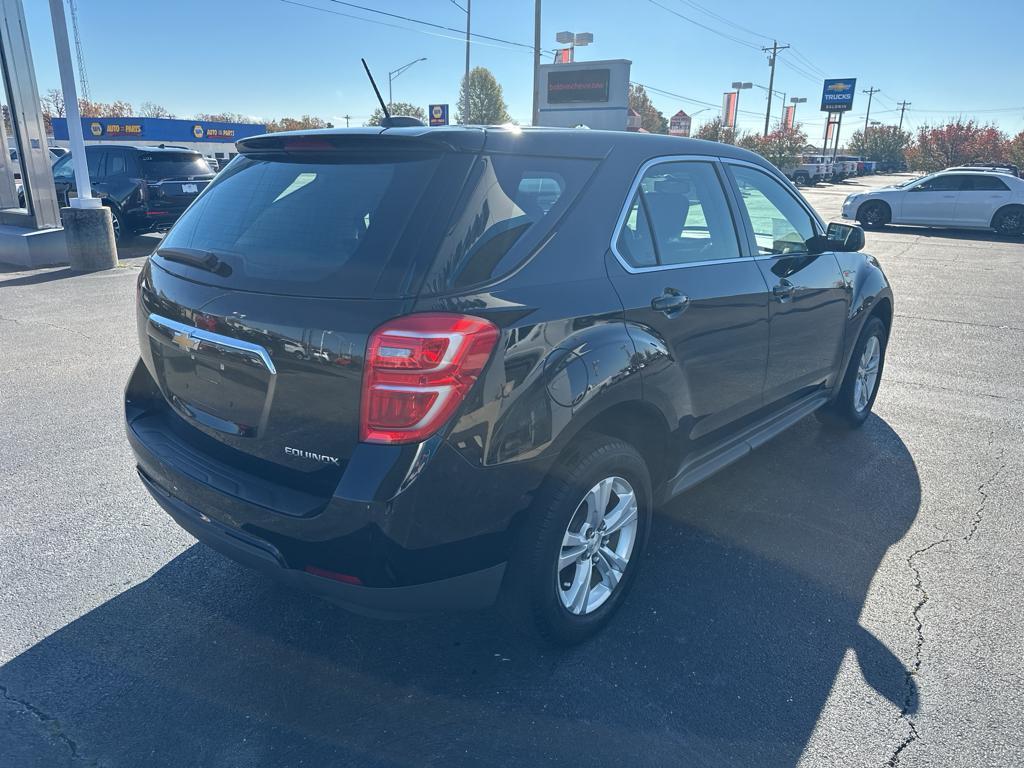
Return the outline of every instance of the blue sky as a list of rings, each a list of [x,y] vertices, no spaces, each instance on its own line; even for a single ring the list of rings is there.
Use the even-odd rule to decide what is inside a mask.
[[[767,57],[758,50],[772,34],[795,48],[780,54],[775,89],[809,99],[798,108],[798,119],[813,138],[820,133],[824,115],[816,110],[823,77],[858,77],[858,89],[876,86],[871,118],[895,123],[897,100],[911,100],[905,124],[911,127],[960,114],[996,123],[1012,134],[1024,129],[1024,93],[1017,82],[1021,71],[1018,38],[1024,25],[1024,0],[987,0],[983,4],[949,0],[859,0],[855,3],[742,0],[544,0],[541,44],[553,49],[557,30],[593,31],[595,44],[579,51],[578,59],[625,58],[632,60],[632,80],[717,106],[732,80],[768,84]],[[361,125],[376,104],[358,62],[364,55],[386,90],[387,72],[419,57],[428,57],[394,81],[394,99],[420,103],[455,102],[464,65],[464,44],[453,34],[377,15],[325,0],[294,0],[323,11],[275,0],[78,0],[81,30],[93,99],[158,102],[183,118],[197,112],[235,112],[267,118],[311,113],[343,125],[346,113]],[[532,87],[530,51],[480,42],[473,44],[472,63],[490,68],[502,84],[512,117],[529,123]],[[532,45],[533,0],[473,0],[473,31]],[[41,0],[25,2],[40,91],[59,84],[47,5]],[[450,0],[352,0],[360,5],[463,29],[466,15]],[[741,94],[740,128],[752,130],[763,124],[766,91],[754,89]],[[705,106],[653,93],[653,102],[669,116],[682,107],[692,115]],[[843,127],[863,122],[867,96],[861,93]],[[697,124],[717,113],[716,106],[694,117]]]

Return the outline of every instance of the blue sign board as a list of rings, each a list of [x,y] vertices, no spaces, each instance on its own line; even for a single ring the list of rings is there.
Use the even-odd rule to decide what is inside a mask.
[[[428,120],[430,126],[444,126],[449,124],[449,104],[431,104],[428,110]]]
[[[839,112],[848,111],[852,109],[856,83],[856,78],[845,78],[843,79],[828,79],[824,81],[821,105],[821,111],[832,112]]]
[[[196,142],[233,143],[238,140],[267,132],[264,124],[233,123],[141,117],[115,118],[87,118],[81,120],[85,140],[125,140],[154,144],[164,142]],[[68,140],[67,118],[52,118],[52,128],[55,140]]]

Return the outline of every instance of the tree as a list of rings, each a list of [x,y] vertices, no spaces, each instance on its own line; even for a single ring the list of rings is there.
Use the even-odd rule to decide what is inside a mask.
[[[393,102],[389,107],[389,113],[393,116],[406,116],[415,117],[424,123],[428,122],[425,110],[418,106],[404,102]],[[379,126],[384,117],[383,111],[379,107],[374,110],[369,119],[365,124],[367,126]]]
[[[731,144],[735,143],[736,135],[734,130],[724,124],[721,116],[717,116],[701,125],[694,135],[695,138],[724,143]]]
[[[285,117],[267,122],[267,132],[291,131],[296,130],[315,129],[330,128],[334,127],[332,123],[325,121],[321,118],[309,115],[304,115],[300,118],[291,118]]]
[[[645,89],[642,85],[629,84],[629,107],[641,117],[641,128],[649,132],[664,134],[668,132],[668,121],[664,114],[653,105]]]
[[[1004,158],[1008,144],[1006,135],[993,125],[979,126],[973,119],[965,121],[960,117],[940,126],[923,125],[918,129],[915,143],[905,153],[908,164],[912,169],[930,172],[953,166],[977,162],[1001,162]]]
[[[868,128],[866,136],[864,130],[858,130],[853,133],[848,143],[848,147],[852,153],[870,160],[877,161],[885,166],[894,167],[900,166],[904,160],[904,155],[912,140],[912,134],[908,131],[903,131],[893,125],[885,125]]]
[[[463,124],[496,125],[511,122],[502,88],[490,71],[483,67],[475,67],[469,73],[468,80],[464,77],[461,86],[456,121]],[[469,113],[465,115],[466,98],[468,90]]]
[[[207,122],[224,122],[246,124],[258,124],[260,121],[249,116],[238,113],[224,112],[226,113],[197,113],[192,117],[196,120]]]
[[[807,137],[798,123],[791,129],[786,128],[779,122],[767,136],[760,136],[756,134],[748,134],[739,140],[739,145],[760,155],[777,167],[785,171],[792,168],[797,164],[797,160],[807,142]]]
[[[1006,151],[1006,159],[1019,167],[1024,167],[1024,131],[1022,131],[1008,141]]]
[[[137,112],[137,116],[141,117],[162,118],[166,118],[173,119],[175,116],[168,110],[162,106],[152,102],[146,101],[141,104]]]

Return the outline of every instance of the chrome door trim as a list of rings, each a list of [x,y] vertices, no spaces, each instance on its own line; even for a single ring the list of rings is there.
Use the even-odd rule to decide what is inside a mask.
[[[276,368],[267,350],[259,345],[194,327],[151,313],[148,318],[149,322],[181,336],[184,343],[174,342],[185,348],[195,348],[202,344],[211,345],[230,354],[240,355],[250,360],[257,360],[272,376],[276,376]],[[189,342],[196,342],[195,347],[190,347]]]
[[[641,165],[634,177],[615,225],[610,244],[610,250],[622,267],[630,274],[638,274],[718,264],[738,263],[747,257],[741,252],[739,257],[643,267],[634,267],[617,251],[616,244],[629,213],[630,206],[647,170],[656,165],[677,162],[703,162],[713,165],[723,159],[712,155],[666,155],[649,159]],[[729,206],[728,191],[723,186],[722,191]]]

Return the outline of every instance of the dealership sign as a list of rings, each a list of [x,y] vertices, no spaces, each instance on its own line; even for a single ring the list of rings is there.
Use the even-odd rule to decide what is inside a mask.
[[[856,78],[846,78],[842,79],[829,79],[824,81],[821,105],[821,110],[828,112],[844,112],[852,109],[856,83]]]
[[[547,87],[547,103],[552,104],[575,103],[605,103],[609,101],[610,69],[573,69],[571,70],[554,70],[548,72]]]
[[[428,118],[430,126],[445,126],[449,124],[449,104],[430,104],[428,110]]]
[[[87,117],[82,119],[83,134],[86,140],[130,140],[153,142],[181,142],[194,141],[231,143],[239,139],[266,133],[266,126],[261,124],[231,123],[138,117],[120,118]],[[52,128],[55,140],[68,141],[67,118],[52,118]]]

